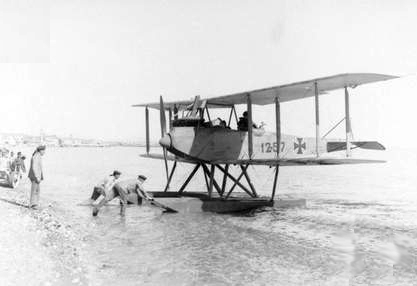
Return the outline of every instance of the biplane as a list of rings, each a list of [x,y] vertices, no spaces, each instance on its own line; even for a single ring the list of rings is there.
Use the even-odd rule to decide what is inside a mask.
[[[384,161],[358,159],[352,158],[352,149],[357,148],[373,150],[385,150],[384,146],[377,141],[353,141],[352,135],[349,100],[349,91],[360,85],[393,79],[397,76],[368,73],[353,73],[351,74],[342,74],[299,82],[203,99],[198,96],[191,100],[168,102],[164,103],[162,95],[159,102],[139,104],[132,106],[145,108],[146,139],[146,153],[141,156],[164,160],[167,179],[164,191],[153,192],[154,197],[196,197],[203,201],[203,210],[221,212],[241,211],[266,206],[273,206],[277,187],[280,166],[325,165],[379,163]],[[311,138],[281,134],[281,103],[302,99],[314,96],[315,108],[315,137]],[[345,116],[333,129],[344,121],[346,134],[345,138],[338,140],[328,140],[325,136],[320,137],[320,127],[319,100],[321,95],[337,89],[344,89],[345,109]],[[255,186],[251,181],[248,168],[252,165],[260,165],[275,168],[271,194],[267,197],[259,195]],[[275,132],[268,132],[252,123],[252,105],[275,105]],[[161,138],[159,142],[163,149],[162,155],[150,153],[149,122],[149,112],[150,108],[160,110]],[[195,165],[181,187],[175,191],[170,191],[170,185],[178,163],[187,163]],[[186,191],[187,185],[201,167],[207,191],[202,192]],[[227,109],[228,121],[210,118],[210,109]],[[246,116],[239,119],[236,110],[236,105],[246,105]],[[231,165],[238,166],[240,175],[232,175],[229,170]],[[337,151],[347,152],[345,156],[337,158],[328,155]],[[239,128],[232,129],[231,125],[233,119]],[[221,179],[215,177],[216,171],[220,172]],[[169,171],[168,161],[174,161]],[[167,112],[169,121],[169,130],[167,130]]]

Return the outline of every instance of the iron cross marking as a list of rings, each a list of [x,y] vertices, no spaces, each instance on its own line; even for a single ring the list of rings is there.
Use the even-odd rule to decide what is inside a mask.
[[[303,142],[303,138],[297,138],[297,142],[294,142],[294,150],[297,150],[297,154],[303,154],[303,150],[307,149],[306,148],[306,144],[307,143]]]

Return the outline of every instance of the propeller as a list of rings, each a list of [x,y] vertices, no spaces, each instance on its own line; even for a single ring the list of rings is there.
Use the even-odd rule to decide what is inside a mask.
[[[165,110],[162,96],[160,96],[160,115],[161,133],[161,138],[163,138],[166,134],[166,123]],[[169,179],[169,174],[167,158],[167,151],[165,147],[163,145],[163,152],[165,167],[167,179],[167,182]]]

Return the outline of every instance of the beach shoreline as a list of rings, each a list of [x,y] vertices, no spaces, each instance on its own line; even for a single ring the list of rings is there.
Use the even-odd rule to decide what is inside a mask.
[[[0,249],[0,285],[89,285],[86,267],[81,254],[81,241],[76,232],[72,230],[71,226],[66,224],[54,207],[54,203],[45,201],[38,210],[28,209],[28,191],[21,189],[11,189],[0,187],[1,192],[0,199],[0,215],[2,219],[0,223],[0,239],[2,247]]]

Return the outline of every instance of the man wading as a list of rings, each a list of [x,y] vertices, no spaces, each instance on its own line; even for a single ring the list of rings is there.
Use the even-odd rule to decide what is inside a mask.
[[[138,175],[137,179],[123,180],[116,182],[106,197],[101,200],[97,206],[93,208],[93,213],[92,211],[93,216],[97,216],[100,208],[110,201],[119,196],[121,204],[121,208],[120,212],[121,216],[125,215],[126,206],[128,202],[128,198],[129,194],[137,194],[137,204],[141,205],[142,201],[142,197],[145,197],[146,193],[143,189],[142,185],[146,179],[146,177],[142,175]]]
[[[98,199],[101,195],[105,197],[108,196],[109,192],[110,192],[114,185],[119,179],[121,175],[120,171],[115,170],[112,174],[106,177],[99,182],[97,184],[93,189],[93,192],[89,201],[90,205],[91,204]]]
[[[45,153],[46,146],[40,145],[42,146],[37,147],[31,158],[30,168],[28,176],[31,181],[31,190],[29,208],[37,208],[39,204],[40,184],[43,179],[44,179],[43,175],[42,162],[42,157]]]

